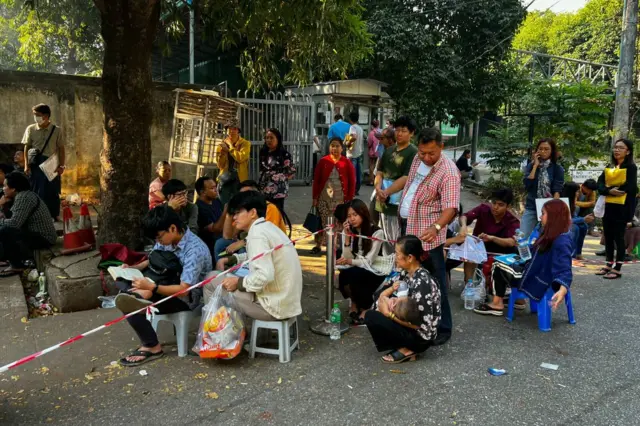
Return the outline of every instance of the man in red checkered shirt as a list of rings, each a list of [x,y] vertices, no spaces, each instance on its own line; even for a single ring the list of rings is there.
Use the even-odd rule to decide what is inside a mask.
[[[402,235],[417,235],[423,242],[423,247],[430,254],[424,265],[439,282],[441,293],[441,320],[435,344],[443,344],[450,338],[452,329],[452,317],[448,299],[444,247],[447,227],[455,218],[460,201],[460,173],[455,163],[441,154],[444,146],[439,129],[429,128],[423,130],[418,137],[418,153],[413,161],[399,206],[399,216],[401,224]]]

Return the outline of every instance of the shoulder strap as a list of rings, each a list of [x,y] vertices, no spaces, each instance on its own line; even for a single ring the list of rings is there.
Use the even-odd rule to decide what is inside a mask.
[[[51,138],[56,128],[56,126],[54,125],[52,125],[52,128],[50,133],[41,151],[41,153],[44,153],[45,150],[48,145]]]

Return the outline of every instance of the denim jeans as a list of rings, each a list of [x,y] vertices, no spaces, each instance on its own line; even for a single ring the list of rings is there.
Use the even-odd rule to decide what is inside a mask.
[[[573,257],[582,255],[582,250],[584,243],[585,238],[588,230],[588,227],[586,223],[579,224],[572,224],[572,236],[574,247]]]
[[[220,238],[215,242],[214,249],[214,262],[217,263],[219,259],[219,255],[226,250],[228,246],[235,242],[236,241],[232,239],[228,239]],[[235,253],[242,253],[246,252],[244,248],[240,249]]]
[[[355,169],[356,177],[356,194],[358,193],[361,186],[362,174],[362,156],[358,157],[351,158],[351,161]]]
[[[538,222],[538,219],[536,210],[525,209],[520,221],[520,229],[524,234],[525,238],[528,238],[534,229]]]

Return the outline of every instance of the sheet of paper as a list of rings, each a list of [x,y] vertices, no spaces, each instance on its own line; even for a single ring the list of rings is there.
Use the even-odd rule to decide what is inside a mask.
[[[58,175],[57,171],[59,164],[58,156],[57,153],[50,157],[41,164],[39,166],[49,181],[54,180]]]
[[[137,269],[133,268],[128,268],[116,267],[112,266],[108,268],[108,271],[114,280],[120,278],[131,281],[136,278],[144,278],[142,272]]]

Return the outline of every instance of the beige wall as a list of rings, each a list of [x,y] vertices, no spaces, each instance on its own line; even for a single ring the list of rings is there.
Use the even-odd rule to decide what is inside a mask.
[[[97,199],[99,195],[100,154],[102,147],[102,132],[103,124],[101,94],[102,90],[99,78],[7,71],[0,70],[0,144],[16,144],[21,142],[25,128],[34,122],[30,107],[39,103],[49,104],[52,110],[52,121],[64,130],[68,169],[63,176],[62,188],[63,194],[78,192],[84,198]],[[174,97],[172,91],[176,86],[168,84],[156,84],[153,96],[153,121],[151,131],[152,153],[152,164],[168,158],[173,119]],[[193,183],[195,176],[195,168],[176,164],[174,177],[184,180],[188,185]]]

